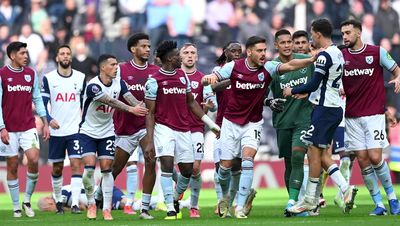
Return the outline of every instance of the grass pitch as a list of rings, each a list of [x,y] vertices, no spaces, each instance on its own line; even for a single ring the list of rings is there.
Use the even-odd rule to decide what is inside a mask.
[[[285,189],[267,189],[259,190],[255,199],[253,209],[248,219],[237,219],[233,218],[219,219],[214,213],[216,201],[214,190],[202,190],[200,196],[201,218],[197,219],[190,219],[189,214],[187,209],[183,209],[183,220],[169,221],[163,220],[165,212],[150,211],[156,219],[151,221],[139,220],[137,215],[125,215],[120,211],[112,211],[114,221],[107,222],[102,219],[101,212],[98,210],[98,217],[96,221],[90,221],[86,219],[86,214],[77,215],[73,215],[67,212],[63,215],[57,215],[51,212],[39,212],[37,209],[37,199],[48,193],[34,193],[32,205],[36,211],[36,216],[33,218],[23,217],[18,219],[12,218],[12,207],[10,197],[6,194],[0,195],[0,226],[45,226],[49,225],[64,226],[96,225],[121,226],[135,225],[148,226],[168,225],[206,226],[217,225],[221,226],[248,225],[302,225],[345,226],[349,225],[356,226],[381,226],[400,225],[400,216],[382,216],[378,217],[368,216],[368,214],[374,207],[371,199],[365,187],[360,187],[356,200],[357,208],[352,210],[351,214],[347,215],[343,214],[333,203],[333,199],[336,193],[336,188],[327,188],[324,192],[328,206],[322,209],[320,216],[312,217],[295,217],[287,218],[283,217],[283,210],[287,200],[287,194]],[[400,186],[396,186],[395,190],[400,191]],[[381,194],[385,194],[383,190]]]

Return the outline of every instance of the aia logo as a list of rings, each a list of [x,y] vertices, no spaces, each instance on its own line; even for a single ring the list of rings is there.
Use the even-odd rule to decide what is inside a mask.
[[[113,110],[113,108],[107,105],[102,105],[104,104],[100,105],[96,108],[96,112],[98,111],[102,112],[106,114],[107,113],[111,113]]]
[[[57,102],[75,102],[77,100],[76,95],[75,93],[58,93],[55,100]]]

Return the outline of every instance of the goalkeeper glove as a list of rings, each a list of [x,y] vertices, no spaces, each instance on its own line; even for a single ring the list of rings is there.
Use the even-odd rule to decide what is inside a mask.
[[[278,113],[283,111],[285,102],[286,102],[286,99],[282,98],[268,98],[264,99],[264,104],[265,106],[269,106],[271,110]]]

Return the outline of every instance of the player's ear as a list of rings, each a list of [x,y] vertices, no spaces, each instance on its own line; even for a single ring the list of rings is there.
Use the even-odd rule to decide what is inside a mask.
[[[246,49],[247,56],[251,56],[251,48],[253,47],[250,47]]]

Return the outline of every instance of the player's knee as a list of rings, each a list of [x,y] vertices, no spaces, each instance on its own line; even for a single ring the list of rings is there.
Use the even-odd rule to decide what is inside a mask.
[[[381,155],[371,155],[369,159],[372,165],[377,165],[381,164],[381,163],[383,160]]]
[[[200,173],[200,168],[198,167],[193,167],[192,174],[194,176],[201,174]]]
[[[291,162],[292,166],[297,166],[301,165],[301,168],[304,163],[304,159],[305,153],[298,151],[293,151],[292,153]]]

